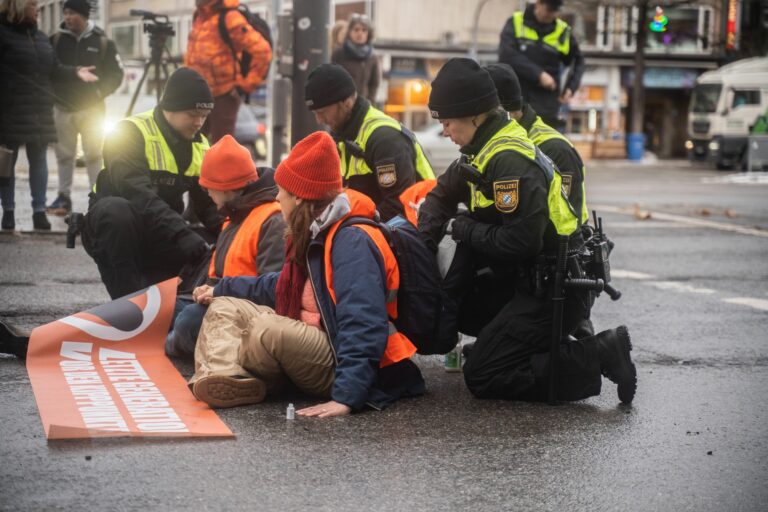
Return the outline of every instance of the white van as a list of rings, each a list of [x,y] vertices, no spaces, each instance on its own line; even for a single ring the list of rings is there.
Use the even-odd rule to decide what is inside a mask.
[[[745,166],[746,162],[746,150],[749,131],[759,115],[764,114],[768,105],[768,56],[741,60],[702,74],[697,80],[690,103],[688,121],[688,132],[689,140],[685,143],[690,159],[707,160],[720,169]]]

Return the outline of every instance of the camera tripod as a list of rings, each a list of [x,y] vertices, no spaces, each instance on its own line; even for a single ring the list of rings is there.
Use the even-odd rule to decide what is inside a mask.
[[[149,33],[149,43],[151,51],[149,60],[144,65],[143,73],[133,94],[125,116],[127,117],[131,116],[139,94],[151,68],[154,68],[155,86],[156,99],[159,104],[162,90],[161,84],[165,84],[169,78],[168,67],[169,61],[173,66],[175,70],[178,66],[172,59],[170,52],[166,46],[167,37],[176,35],[172,28],[168,26],[146,23],[144,26],[144,31]],[[161,80],[161,70],[162,72],[162,83]]]

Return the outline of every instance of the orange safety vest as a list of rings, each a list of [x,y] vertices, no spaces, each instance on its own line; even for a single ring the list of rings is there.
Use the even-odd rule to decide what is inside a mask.
[[[404,207],[404,210],[407,220],[418,227],[417,212],[413,205],[419,206],[419,204],[437,184],[437,179],[428,179],[420,181],[409,187],[399,196],[399,198]]]
[[[238,230],[226,254],[223,275],[219,276],[215,274],[215,250],[212,256],[209,268],[209,276],[213,278],[240,276],[255,276],[259,274],[259,270],[254,266],[258,252],[258,245],[260,238],[260,231],[263,224],[270,216],[281,211],[279,203],[275,201],[262,204],[253,209],[246,218]],[[222,231],[227,227],[230,221],[226,220],[222,227]]]
[[[396,259],[383,234],[376,227],[365,225],[358,225],[354,227],[364,230],[374,242],[382,255],[386,274],[387,310],[389,318],[389,334],[385,351],[380,362],[381,368],[412,357],[418,351],[411,341],[403,334],[398,332],[393,322],[397,317],[397,293],[400,281],[399,270]],[[331,299],[336,305],[336,296],[333,287],[333,271],[331,263],[331,255],[333,238],[344,218],[329,229],[324,249],[325,277]]]

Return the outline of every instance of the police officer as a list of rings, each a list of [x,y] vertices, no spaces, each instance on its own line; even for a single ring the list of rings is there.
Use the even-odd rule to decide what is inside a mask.
[[[99,174],[91,198],[82,233],[84,247],[97,264],[103,281],[110,295],[114,299],[176,275],[185,263],[194,263],[207,252],[207,241],[180,217],[184,207],[183,194],[188,191],[197,216],[214,237],[218,232],[221,221],[214,204],[198,183],[203,156],[209,144],[199,131],[213,106],[213,97],[205,80],[195,71],[188,68],[180,68],[171,75],[159,105],[152,110],[122,120],[105,141],[103,153],[105,166]]]
[[[484,67],[493,80],[502,106],[526,131],[529,137],[537,147],[555,163],[561,175],[563,187],[573,207],[582,223],[586,223],[589,218],[586,204],[584,178],[585,168],[583,161],[571,142],[559,132],[545,123],[533,108],[528,104],[523,102],[521,87],[517,76],[511,66],[503,63],[495,63]]]
[[[545,123],[559,129],[563,126],[558,117],[559,105],[569,103],[574,93],[578,90],[584,70],[584,59],[569,25],[557,17],[564,0],[537,0],[535,4],[528,5],[524,12],[518,11],[508,20],[501,33],[499,51],[499,61],[511,65],[519,77],[523,87],[525,102],[531,105],[541,116]],[[561,91],[561,65],[571,66],[570,74]]]
[[[317,122],[328,126],[339,148],[344,185],[367,195],[374,201],[384,222],[399,214],[404,216],[404,206],[398,197],[410,186],[421,180],[435,179],[433,171],[414,135],[398,122],[372,106],[368,100],[358,95],[352,77],[342,66],[335,64],[322,64],[313,70],[308,77],[305,89],[305,100],[309,109],[313,111]]]
[[[478,330],[477,339],[464,368],[465,381],[473,394],[482,398],[546,400],[553,308],[551,298],[536,293],[532,271],[537,257],[554,249],[558,235],[570,235],[574,249],[582,243],[577,219],[562,191],[560,176],[527,136],[523,128],[499,109],[497,93],[490,75],[471,59],[449,59],[432,83],[429,105],[432,116],[440,120],[446,135],[459,146],[462,156],[440,177],[434,190],[428,195],[419,212],[419,230],[435,245],[447,229],[458,243],[457,253],[470,253],[462,264],[472,270],[451,268],[451,272],[480,276],[472,279],[461,307],[472,311],[474,326],[462,320],[462,332],[467,332],[466,326]],[[636,387],[636,372],[630,357],[631,345],[626,327],[622,326],[594,336],[562,343],[559,352],[557,400],[577,400],[600,394],[601,372],[618,384],[619,399],[631,403]],[[569,334],[589,307],[589,296],[585,293],[573,292],[566,296],[563,333]],[[461,201],[469,207],[468,215],[459,215],[450,223]]]

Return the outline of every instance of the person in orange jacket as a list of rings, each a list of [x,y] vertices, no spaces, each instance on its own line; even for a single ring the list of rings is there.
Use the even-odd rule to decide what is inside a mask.
[[[240,94],[253,92],[262,82],[271,62],[272,52],[268,41],[249,24],[245,17],[237,9],[240,3],[238,0],[196,0],[196,8],[184,58],[185,65],[199,72],[208,83],[214,95],[215,105],[203,129],[212,145],[226,134],[233,134],[241,101]],[[226,15],[225,24],[236,54],[222,38],[219,31],[219,16]],[[242,77],[239,62],[240,57],[245,50],[252,56],[249,73]]]
[[[204,188],[218,208],[219,213],[226,218],[219,235],[209,264],[201,268],[198,264],[190,277],[191,283],[182,282],[171,329],[166,339],[166,353],[170,356],[180,358],[191,358],[194,354],[195,344],[207,307],[195,303],[190,296],[184,297],[183,290],[193,290],[196,284],[203,284],[194,274],[207,269],[206,285],[216,284],[222,277],[241,276],[256,276],[262,273],[277,271],[283,267],[285,224],[276,198],[277,190],[274,180],[274,171],[270,168],[260,168],[258,173],[247,149],[236,142],[232,136],[226,135],[206,153],[201,167],[200,186]],[[207,256],[202,263],[209,262]]]

